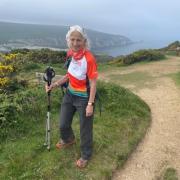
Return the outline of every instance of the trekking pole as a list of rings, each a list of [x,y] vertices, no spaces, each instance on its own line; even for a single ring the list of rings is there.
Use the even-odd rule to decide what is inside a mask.
[[[47,114],[46,123],[46,130],[45,141],[44,146],[47,146],[47,148],[50,152],[50,118],[51,104],[51,100],[50,102],[51,98],[50,100],[51,91],[49,91],[47,92],[48,98]],[[47,85],[50,86],[52,81],[53,77],[55,77],[55,72],[52,67],[48,67],[45,71],[43,78],[46,83],[47,81]]]

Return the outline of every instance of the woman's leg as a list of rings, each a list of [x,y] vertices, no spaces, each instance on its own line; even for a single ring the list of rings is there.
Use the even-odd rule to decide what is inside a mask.
[[[65,143],[69,143],[68,142],[73,140],[75,138],[74,135],[71,125],[72,123],[73,116],[76,110],[77,109],[73,106],[72,99],[71,95],[70,95],[66,93],[63,99],[62,106],[61,104],[60,119],[60,130],[61,138]]]
[[[86,109],[88,100],[81,98],[79,98],[78,103],[76,100],[76,107],[80,117],[80,130],[81,148],[81,155],[82,159],[86,160],[90,159],[90,158],[92,154],[93,138],[93,116],[86,117]]]

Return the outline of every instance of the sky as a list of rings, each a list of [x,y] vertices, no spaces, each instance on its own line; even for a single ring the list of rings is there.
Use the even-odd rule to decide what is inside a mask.
[[[0,0],[0,21],[16,22],[25,23],[57,25],[64,25],[68,26],[77,24],[87,28],[112,34],[118,34],[126,36],[135,41],[144,40],[156,40],[160,41],[167,40],[169,41],[180,40],[180,0],[74,0],[5,0]]]

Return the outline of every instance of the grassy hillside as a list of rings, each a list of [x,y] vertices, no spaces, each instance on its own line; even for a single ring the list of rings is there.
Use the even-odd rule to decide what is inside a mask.
[[[0,22],[0,47],[4,47],[8,49],[22,47],[30,47],[37,46],[44,47],[59,48],[63,49],[67,47],[66,46],[65,36],[67,32],[69,27],[65,26],[58,26],[42,25],[24,24],[12,23],[8,23]],[[125,36],[108,34],[107,33],[99,32],[92,30],[86,29],[88,35],[90,39],[92,47],[96,50],[99,48],[118,46],[129,44],[131,43],[131,40]]]
[[[114,169],[121,167],[128,157],[130,153],[136,146],[146,131],[149,124],[150,116],[150,112],[146,104],[142,102],[139,98],[126,90],[117,86],[108,84],[99,84],[99,91],[101,92],[103,100],[103,112],[101,117],[99,116],[98,109],[95,115],[94,126],[94,154],[90,163],[86,169],[82,171],[78,170],[75,166],[75,160],[79,158],[80,154],[79,150],[80,148],[79,126],[78,117],[74,117],[73,127],[76,136],[77,144],[71,148],[65,150],[59,151],[55,149],[55,144],[58,140],[58,111],[61,101],[59,92],[54,92],[52,98],[53,109],[52,112],[52,148],[50,153],[43,146],[45,134],[44,120],[46,115],[45,110],[46,109],[45,104],[46,100],[41,91],[44,91],[43,87],[38,89],[36,88],[31,90],[33,94],[29,93],[27,94],[30,95],[36,94],[35,102],[27,108],[32,108],[29,112],[29,117],[27,113],[21,117],[21,124],[20,126],[24,128],[24,132],[15,139],[14,132],[5,142],[1,142],[0,167],[1,173],[0,178],[3,179],[60,179],[103,179],[111,176]],[[38,106],[37,110],[33,112],[33,108]]]
[[[80,170],[75,167],[75,160],[79,158],[80,152],[79,118],[76,114],[73,123],[73,128],[75,132],[77,143],[73,147],[59,151],[55,149],[55,144],[59,138],[59,131],[58,127],[59,115],[59,110],[62,100],[62,94],[59,88],[52,92],[52,109],[51,113],[52,141],[52,148],[49,153],[43,146],[45,135],[45,123],[47,103],[46,94],[44,90],[44,84],[38,84],[35,78],[35,72],[43,72],[47,65],[40,62],[34,66],[30,66],[33,61],[28,61],[27,56],[26,55],[16,56],[16,60],[21,62],[19,68],[16,72],[16,88],[8,90],[8,84],[0,94],[0,98],[3,102],[0,106],[0,115],[1,135],[4,134],[0,142],[0,179],[69,179],[75,179],[79,180],[83,179],[107,179],[111,177],[114,170],[122,166],[127,159],[129,155],[137,145],[144,135],[150,122],[150,109],[144,102],[131,92],[123,88],[113,84],[98,82],[98,90],[101,98],[103,111],[100,117],[97,103],[94,123],[94,151],[93,156],[86,169]],[[53,65],[57,75],[63,73],[62,67],[55,64]],[[24,86],[19,79],[27,81]],[[29,67],[34,67],[26,70],[27,63]],[[4,58],[8,59],[10,55]]]
[[[160,51],[161,51],[167,54],[167,55],[180,56],[180,41],[175,41],[169,44],[169,45],[165,47],[160,49]]]
[[[110,64],[119,65],[117,66],[126,65],[130,65],[135,63],[144,62],[156,61],[157,59],[157,61],[165,58],[165,54],[162,52],[158,50],[154,49],[155,50],[151,49],[146,49],[148,50],[139,50],[132,53],[128,55],[124,56],[117,57],[108,64]]]
[[[180,47],[180,41],[176,41],[171,43],[168,45],[168,46],[161,49],[162,50],[168,51],[168,50],[172,51],[176,51],[176,48],[179,47]]]

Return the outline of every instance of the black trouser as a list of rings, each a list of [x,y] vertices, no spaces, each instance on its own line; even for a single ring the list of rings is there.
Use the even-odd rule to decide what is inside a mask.
[[[86,117],[86,109],[88,101],[88,98],[81,97],[73,95],[69,92],[67,92],[64,96],[63,101],[61,106],[60,119],[60,131],[62,140],[67,143],[67,142],[71,140],[75,137],[71,126],[74,113],[77,111],[80,117],[80,130],[81,150],[81,155],[83,159],[88,159],[91,157],[92,153],[92,149],[93,133],[92,134],[93,126],[93,115],[88,117]]]

